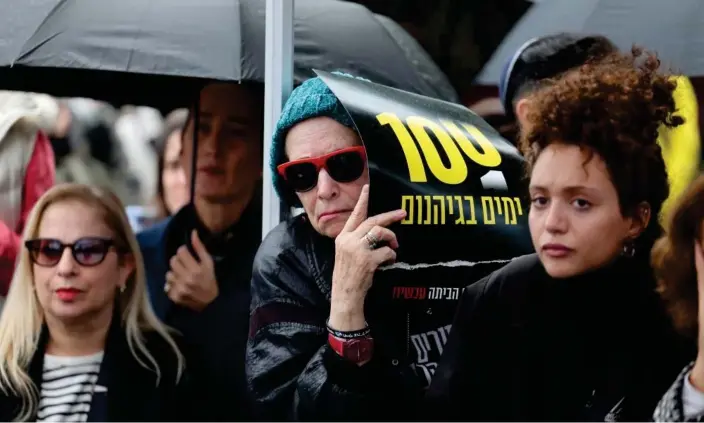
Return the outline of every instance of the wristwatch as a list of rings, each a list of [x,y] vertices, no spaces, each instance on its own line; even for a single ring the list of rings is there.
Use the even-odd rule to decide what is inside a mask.
[[[368,335],[354,338],[343,338],[335,336],[333,333],[329,333],[328,342],[332,348],[338,355],[357,364],[366,362],[370,360],[373,353],[374,341],[372,337]]]
[[[331,327],[328,320],[327,324],[328,334],[328,343],[336,353],[346,359],[358,364],[363,363],[370,360],[373,352],[374,343],[369,326],[365,324],[364,328],[360,330],[350,331],[339,331]]]

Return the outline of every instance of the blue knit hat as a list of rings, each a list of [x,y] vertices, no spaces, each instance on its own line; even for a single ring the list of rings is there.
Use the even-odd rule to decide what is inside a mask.
[[[282,177],[278,174],[277,167],[287,160],[285,153],[285,141],[288,131],[297,124],[308,119],[325,116],[333,119],[343,125],[356,131],[355,126],[350,116],[334,94],[318,76],[306,81],[293,90],[284,107],[275,129],[272,139],[270,165],[273,176],[273,184],[280,198],[290,206],[298,204],[298,199],[287,187]],[[334,74],[360,79],[348,74],[333,71]]]

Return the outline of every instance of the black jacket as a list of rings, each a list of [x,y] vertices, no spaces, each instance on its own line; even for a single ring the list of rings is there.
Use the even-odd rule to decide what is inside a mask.
[[[376,343],[372,361],[360,367],[338,356],[328,345],[326,323],[330,309],[331,280],[334,261],[334,241],[315,233],[305,216],[301,215],[281,224],[270,232],[260,247],[253,266],[250,330],[246,359],[248,387],[262,418],[269,420],[407,420],[422,418],[416,411],[425,388],[413,366],[411,339],[414,333],[427,327],[445,327],[451,323],[456,302],[442,303],[450,313],[428,313],[431,309],[424,300],[394,301],[393,286],[378,279],[379,271],[365,302],[365,315]],[[435,342],[427,337],[425,342]]]
[[[97,383],[107,387],[107,398],[105,404],[97,394],[93,395],[88,421],[198,421],[198,400],[187,369],[176,383],[177,359],[175,353],[161,336],[153,332],[145,332],[146,346],[160,367],[161,378],[158,386],[155,372],[142,366],[131,353],[124,330],[119,323],[112,323],[109,333]],[[27,371],[37,389],[41,386],[45,351],[49,336],[45,325],[41,333],[37,349]],[[22,405],[19,397],[0,392],[0,421],[13,421],[17,416]],[[30,420],[36,421],[36,415]]]
[[[451,420],[514,421],[648,421],[658,401],[693,353],[674,332],[656,293],[647,258],[620,259],[604,269],[566,280],[555,280],[548,276],[536,255],[522,257],[467,288],[463,295],[451,335],[427,396],[428,411],[436,418]]]
[[[185,206],[174,216],[139,234],[138,239],[146,267],[148,289],[152,306],[157,316],[164,322],[180,332],[191,347],[195,358],[191,368],[207,403],[199,412],[197,420],[214,421],[251,421],[250,404],[246,392],[244,358],[249,322],[250,286],[252,263],[261,239],[261,200],[259,196],[255,196],[239,221],[226,231],[216,236],[209,234],[198,218],[192,205]],[[219,290],[219,296],[202,311],[196,312],[174,304],[164,291],[165,276],[169,268],[169,261],[180,246],[186,245],[195,227],[213,257]]]

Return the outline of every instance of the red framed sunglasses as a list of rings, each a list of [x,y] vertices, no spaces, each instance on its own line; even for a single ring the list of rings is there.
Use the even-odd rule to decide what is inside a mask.
[[[284,179],[290,187],[299,192],[305,192],[311,190],[317,185],[318,175],[321,169],[325,169],[332,179],[338,182],[343,183],[351,182],[361,177],[364,172],[367,158],[366,154],[366,150],[364,146],[356,146],[338,150],[322,156],[291,161],[282,164],[277,167],[278,172]]]

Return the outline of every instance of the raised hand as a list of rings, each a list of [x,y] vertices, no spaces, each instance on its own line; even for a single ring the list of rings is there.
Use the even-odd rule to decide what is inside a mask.
[[[354,209],[341,232],[335,240],[335,262],[332,283],[330,326],[341,331],[361,330],[365,324],[363,307],[366,295],[372,283],[374,273],[381,264],[395,262],[398,243],[395,233],[386,227],[405,218],[406,212],[400,209],[368,217],[369,186],[365,184]]]
[[[165,291],[170,299],[175,303],[200,312],[218,296],[219,290],[214,269],[214,264],[212,258],[198,236],[197,231],[193,230],[191,238],[196,257],[191,254],[185,245],[180,247],[170,261],[170,270],[166,275]]]

